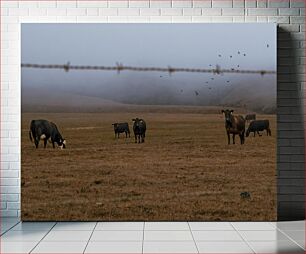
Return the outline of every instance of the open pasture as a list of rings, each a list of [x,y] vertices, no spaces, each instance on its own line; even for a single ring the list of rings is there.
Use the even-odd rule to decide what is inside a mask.
[[[119,220],[136,221],[170,220],[174,221],[189,220],[200,221],[276,220],[276,115],[257,115],[257,119],[269,119],[273,136],[267,137],[265,131],[261,137],[250,135],[246,140],[244,145],[240,145],[240,137],[236,136],[236,145],[228,145],[224,124],[224,118],[219,110],[201,110],[197,107],[186,110],[174,107],[170,110],[161,106],[156,110],[120,111],[93,113],[22,113],[22,140],[21,144],[22,176],[22,219],[27,221],[36,220],[90,220],[113,221]],[[29,141],[29,127],[31,119],[46,119],[56,123],[62,135],[67,141],[67,150],[53,149],[50,142],[45,150],[41,141],[39,149],[35,149],[34,144]],[[146,141],[142,144],[135,144],[131,118],[142,117],[147,123]],[[112,122],[129,122],[132,137],[125,139],[125,134],[121,134],[120,139],[115,139]],[[250,198],[240,198],[240,192],[250,192]]]

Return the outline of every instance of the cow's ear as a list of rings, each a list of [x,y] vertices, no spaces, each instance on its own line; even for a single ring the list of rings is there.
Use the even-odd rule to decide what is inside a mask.
[[[136,121],[136,119],[132,119],[132,121]]]

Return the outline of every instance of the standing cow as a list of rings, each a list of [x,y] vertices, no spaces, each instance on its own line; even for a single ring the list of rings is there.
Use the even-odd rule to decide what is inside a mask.
[[[269,124],[269,120],[255,120],[257,121],[252,121],[249,126],[246,132],[246,137],[248,137],[250,133],[250,132],[254,132],[254,138],[256,134],[256,131],[259,136],[261,136],[262,135],[258,132],[266,130],[267,134],[267,136],[271,136],[271,132]]]
[[[45,120],[32,120],[30,126],[29,136],[31,141],[35,143],[35,147],[38,148],[39,143],[40,139],[44,141],[44,148],[46,148],[47,142],[50,138],[54,149],[55,147],[55,143],[58,143],[57,144],[61,149],[66,148],[66,140],[63,138],[58,130],[56,125],[52,122]]]
[[[245,118],[246,121],[249,122],[252,120],[256,120],[256,114],[247,114]]]
[[[133,126],[133,130],[135,138],[135,143],[141,143],[145,142],[146,124],[144,120],[143,119],[135,118],[137,119],[132,119],[133,123],[134,122]]]
[[[115,139],[117,136],[119,140],[119,137],[120,133],[124,133],[126,134],[126,138],[127,138],[127,134],[128,134],[130,138],[130,132],[128,123],[115,123],[111,125],[115,126],[114,127]]]
[[[228,144],[230,144],[230,134],[234,135],[233,136],[233,144],[235,144],[235,135],[238,134],[240,138],[241,144],[241,145],[244,144],[245,123],[245,119],[240,115],[233,115],[233,110],[227,110],[229,109],[225,110],[222,110],[223,115],[224,113],[225,119],[225,127],[227,134],[228,140]]]

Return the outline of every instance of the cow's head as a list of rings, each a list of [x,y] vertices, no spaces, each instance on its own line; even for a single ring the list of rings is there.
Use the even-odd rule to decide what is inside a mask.
[[[59,138],[57,142],[58,146],[62,149],[65,149],[66,147],[66,140],[62,138]]]
[[[136,130],[139,130],[141,127],[141,120],[143,119],[136,118],[131,120],[134,122],[133,128]]]
[[[231,126],[232,124],[232,114],[234,111],[235,110],[231,110],[228,109],[220,111],[224,114],[225,118],[225,120],[226,124],[227,124]]]
[[[119,123],[113,123],[112,126],[113,124],[114,128],[117,128],[118,124]]]

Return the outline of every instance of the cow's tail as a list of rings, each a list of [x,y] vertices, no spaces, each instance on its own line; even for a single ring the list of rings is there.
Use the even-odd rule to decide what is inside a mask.
[[[31,130],[29,132],[29,137],[31,141],[32,143],[33,141]]]

